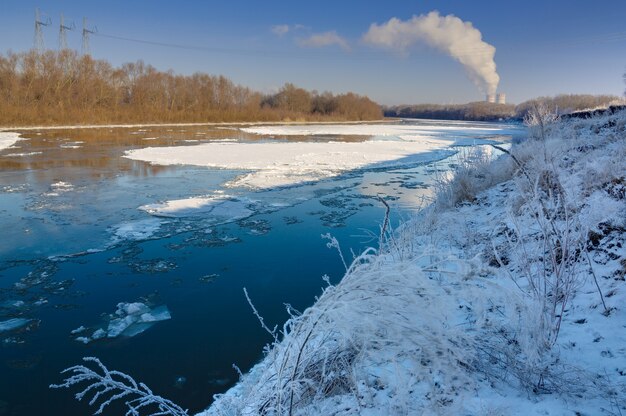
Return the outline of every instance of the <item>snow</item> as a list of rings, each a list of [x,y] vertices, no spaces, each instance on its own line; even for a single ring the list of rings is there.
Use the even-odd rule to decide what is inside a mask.
[[[626,409],[626,294],[624,279],[626,272],[626,143],[626,111],[616,115],[587,120],[569,120],[546,127],[547,138],[528,140],[510,149],[521,165],[517,165],[506,155],[474,172],[460,171],[450,180],[468,184],[489,179],[490,187],[470,186],[463,189],[485,190],[459,198],[454,206],[446,205],[447,194],[390,234],[380,249],[370,249],[354,260],[337,286],[327,284],[313,306],[301,313],[292,313],[289,321],[270,337],[264,358],[227,392],[216,396],[213,404],[201,415],[274,414],[315,415],[445,414],[506,415],[623,414]],[[533,290],[533,278],[547,281]],[[340,245],[333,239],[328,246],[340,250]],[[551,303],[555,302],[557,314],[550,314]],[[262,293],[249,293],[252,301]]]
[[[228,185],[235,187],[240,186],[264,189],[286,186],[290,186],[337,176],[344,172],[357,169],[385,168],[408,166],[432,160],[436,155],[429,152],[444,151],[451,143],[445,140],[425,140],[409,142],[405,141],[372,140],[358,143],[337,142],[317,143],[312,142],[300,143],[273,142],[255,143],[210,142],[194,146],[152,147],[127,151],[125,157],[161,165],[192,165],[235,170],[248,170],[252,172],[240,176]],[[440,153],[435,154],[440,157]]]
[[[0,131],[0,151],[9,147],[16,143],[18,140],[22,140],[19,133],[11,132],[6,132]]]

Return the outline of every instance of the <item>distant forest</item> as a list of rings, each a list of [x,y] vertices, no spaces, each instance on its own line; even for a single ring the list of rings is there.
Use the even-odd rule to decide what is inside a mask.
[[[0,55],[0,125],[22,126],[30,125],[125,123],[272,121],[339,120],[373,120],[383,118],[381,107],[367,97],[351,93],[337,95],[307,91],[287,83],[275,94],[263,94],[233,83],[229,78],[198,73],[188,76],[159,71],[141,61],[116,67],[104,60],[97,60],[88,55],[82,56],[72,50],[11,53]]]
[[[465,104],[442,105],[434,104],[402,105],[386,107],[382,108],[386,117],[437,119],[487,121],[522,119],[535,106],[540,103],[546,105],[548,109],[557,114],[567,114],[599,108],[604,108],[614,105],[624,104],[624,100],[618,96],[604,95],[559,95],[555,97],[541,97],[526,101],[518,105],[483,102],[476,102]]]

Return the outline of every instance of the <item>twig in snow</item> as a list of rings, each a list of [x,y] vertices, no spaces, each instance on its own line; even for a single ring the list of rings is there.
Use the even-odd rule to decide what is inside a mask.
[[[600,287],[594,270],[587,250],[586,249],[584,250],[586,257],[589,266],[596,286],[602,302],[604,308],[605,314],[609,315],[609,310],[606,305],[603,294]]]
[[[381,229],[381,232],[379,242],[379,251],[383,249],[382,248],[386,231],[387,227],[388,227],[389,221],[390,208],[387,202],[379,195],[377,197],[385,207],[386,210],[383,225]]]

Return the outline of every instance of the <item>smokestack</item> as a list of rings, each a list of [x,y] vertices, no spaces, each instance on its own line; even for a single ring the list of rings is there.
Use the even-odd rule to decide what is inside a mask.
[[[496,97],[496,102],[499,104],[506,104],[506,97],[505,93],[498,93]]]
[[[496,101],[496,94],[487,94],[486,97],[486,102],[491,103],[495,103]]]

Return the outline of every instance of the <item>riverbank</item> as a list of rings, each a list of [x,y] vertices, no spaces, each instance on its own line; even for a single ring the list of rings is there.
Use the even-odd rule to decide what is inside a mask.
[[[492,163],[484,154],[469,154],[453,179],[442,179],[436,202],[394,232],[385,233],[381,247],[368,250],[347,264],[345,277],[335,286],[327,284],[314,306],[300,313],[287,307],[292,318],[279,330],[267,328],[269,341],[264,359],[227,392],[218,396],[204,415],[289,414],[377,415],[382,414],[487,414],[502,415],[621,414],[626,408],[625,290],[626,258],[623,247],[626,242],[626,112],[547,124],[547,118],[529,129],[531,137]],[[329,247],[338,250],[342,260],[341,243],[328,235]]]
[[[328,124],[340,124],[385,123],[392,121],[399,121],[402,119],[379,119],[381,120],[356,121],[270,121],[248,122],[218,122],[196,123],[157,123],[123,124],[99,124],[77,125],[51,125],[29,126],[12,126],[6,127],[0,126],[0,132],[13,131],[53,130],[76,129],[120,128],[135,128],[158,127],[200,127],[205,126],[209,127],[234,126],[256,126],[284,124],[291,125]]]

